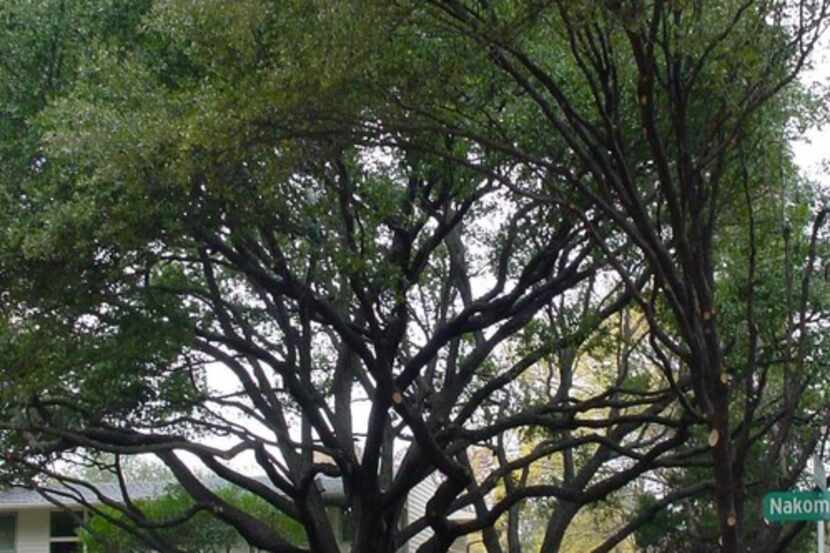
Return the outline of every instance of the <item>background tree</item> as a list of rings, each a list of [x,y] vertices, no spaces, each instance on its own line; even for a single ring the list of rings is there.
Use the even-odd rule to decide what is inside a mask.
[[[173,486],[156,499],[135,501],[138,507],[147,518],[141,525],[134,525],[115,509],[102,509],[100,514],[92,516],[86,524],[82,537],[83,547],[94,553],[140,553],[148,551],[148,543],[163,543],[171,550],[181,552],[229,553],[244,543],[242,537],[231,527],[204,511],[194,511],[193,499],[179,487]],[[273,509],[270,505],[253,495],[226,487],[218,492],[224,500],[258,517],[296,545],[307,543],[302,527]]]

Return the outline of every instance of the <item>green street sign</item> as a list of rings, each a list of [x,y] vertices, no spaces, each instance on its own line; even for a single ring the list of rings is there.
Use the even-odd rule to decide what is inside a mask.
[[[788,491],[786,492],[771,492],[766,494],[763,499],[763,517],[770,522],[807,521],[830,520],[830,493],[818,491]]]

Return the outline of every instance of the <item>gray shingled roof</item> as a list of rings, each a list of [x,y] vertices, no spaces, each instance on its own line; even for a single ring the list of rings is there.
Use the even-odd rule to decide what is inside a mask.
[[[45,498],[42,494],[36,491],[18,487],[14,487],[0,492],[0,511],[16,508],[53,507],[54,503]],[[128,493],[131,500],[145,499],[159,496],[168,484],[164,482],[146,482],[128,484]],[[111,483],[98,483],[94,485],[103,496],[109,499],[121,502],[124,500],[120,487],[116,482]],[[85,501],[95,504],[101,502],[97,495],[91,490],[76,485],[74,489],[62,488],[76,497],[80,492]],[[52,496],[60,502],[72,505],[77,504],[65,495],[58,493]],[[49,487],[56,490],[61,490],[61,486]]]
[[[54,507],[53,503],[36,491],[17,487],[4,490],[0,490],[0,511],[44,507]],[[160,496],[171,484],[170,482],[159,481],[155,482],[129,483],[126,489],[131,500],[147,499]],[[335,500],[343,497],[342,481],[338,478],[320,476],[317,481],[323,492],[324,497]],[[103,497],[119,502],[125,501],[120,487],[116,482],[94,484]],[[91,490],[76,486],[74,490],[65,489],[74,495],[81,492],[85,501],[94,504],[102,503],[97,495]],[[65,496],[57,495],[52,496],[63,503],[70,505],[76,504]],[[213,489],[228,485],[215,480],[208,485]],[[258,481],[271,485],[265,477],[257,477]],[[54,486],[53,489],[59,490],[61,486]]]

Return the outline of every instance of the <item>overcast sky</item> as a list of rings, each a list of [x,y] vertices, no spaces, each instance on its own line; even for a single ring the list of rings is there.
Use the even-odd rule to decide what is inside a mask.
[[[805,135],[803,139],[796,141],[793,145],[797,162],[807,174],[820,181],[824,181],[826,177],[820,170],[822,163],[826,164],[830,156],[830,125],[826,125],[820,129],[813,129]],[[826,90],[830,84],[830,37],[825,36],[821,46],[815,54],[815,68],[804,75],[802,80],[809,84],[816,84]]]

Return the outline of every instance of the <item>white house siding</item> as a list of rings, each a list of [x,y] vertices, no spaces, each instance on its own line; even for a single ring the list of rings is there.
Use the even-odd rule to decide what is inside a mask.
[[[30,509],[18,511],[16,517],[16,553],[49,553],[50,519],[50,511],[45,509]]]
[[[412,489],[409,494],[407,500],[407,516],[408,522],[413,522],[425,515],[426,511],[427,502],[432,498],[436,491],[439,483],[436,472],[426,478]],[[419,547],[429,539],[433,535],[433,531],[429,528],[423,530],[411,538],[398,553],[416,553]],[[466,539],[462,537],[456,540],[448,551],[451,553],[466,553]]]
[[[448,553],[467,553],[466,548],[467,543],[465,537],[457,538],[450,548]]]
[[[407,505],[406,509],[408,522],[413,522],[419,519],[425,515],[427,502],[431,499],[437,488],[437,484],[433,475],[430,475],[411,490],[407,498]],[[419,547],[431,537],[433,533],[431,529],[428,528],[423,530],[411,538],[400,553],[415,553]]]

